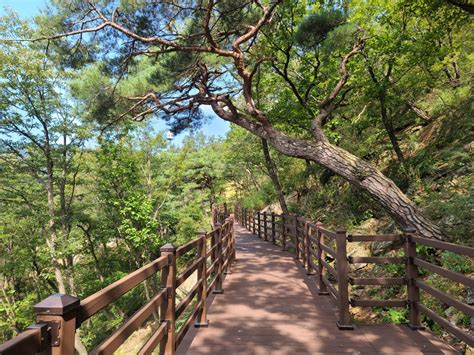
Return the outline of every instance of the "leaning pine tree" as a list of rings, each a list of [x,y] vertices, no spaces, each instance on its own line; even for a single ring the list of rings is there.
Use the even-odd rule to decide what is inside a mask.
[[[366,193],[381,205],[402,228],[414,228],[425,237],[443,238],[443,233],[393,182],[374,166],[331,142],[324,131],[324,126],[349,93],[346,87],[349,78],[348,63],[362,51],[366,40],[364,30],[358,29],[351,49],[342,56],[338,65],[338,77],[333,87],[309,110],[314,116],[304,138],[296,137],[275,126],[267,113],[257,107],[254,94],[255,76],[259,70],[272,70],[272,65],[265,65],[273,60],[263,48],[265,27],[277,25],[289,7],[301,5],[272,0],[263,2],[251,0],[223,1],[208,0],[175,2],[161,1],[134,3],[109,1],[99,5],[92,2],[77,1],[59,5],[57,15],[63,33],[34,39],[70,46],[76,56],[89,50],[101,51],[108,62],[101,70],[110,80],[99,82],[102,91],[97,95],[103,102],[97,102],[102,117],[108,117],[107,126],[124,119],[142,120],[153,114],[162,114],[178,130],[196,123],[200,119],[199,106],[208,104],[220,118],[237,125],[264,139],[282,154],[315,162],[335,173]],[[107,96],[107,107],[102,99]],[[140,84],[130,89],[132,83]],[[302,117],[292,117],[297,122]],[[94,45],[87,48],[87,41]]]

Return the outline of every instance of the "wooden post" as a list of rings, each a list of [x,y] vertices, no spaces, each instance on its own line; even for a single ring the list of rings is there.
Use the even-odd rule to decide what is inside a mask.
[[[316,225],[317,227],[316,233],[317,245],[318,267],[318,294],[321,295],[329,295],[329,293],[323,279],[323,271],[324,273],[323,267],[322,260],[324,257],[324,253],[321,247],[321,243],[325,242],[324,241],[324,238],[320,230],[319,231],[319,227],[323,228],[323,224],[319,222],[318,221]]]
[[[203,259],[198,268],[198,276],[201,280],[201,285],[198,290],[197,296],[198,302],[202,300],[202,306],[197,316],[196,321],[194,325],[196,327],[207,327],[209,323],[207,319],[207,265],[206,261],[207,259],[207,236],[205,231],[198,232],[198,236],[201,240],[199,245],[198,252],[199,256]]]
[[[231,230],[232,242],[232,253],[231,262],[236,261],[236,247],[235,230],[235,223],[233,219],[232,220]]]
[[[222,294],[224,291],[222,287],[223,281],[223,271],[222,248],[222,231],[223,229],[221,224],[217,224],[218,232],[216,236],[216,242],[217,246],[215,250],[215,257],[217,261],[217,273],[216,278],[217,276],[215,287],[213,291],[214,294]]]
[[[245,228],[248,228],[246,229],[250,230],[249,211],[246,207],[245,212]]]
[[[349,297],[348,282],[349,266],[347,258],[347,234],[345,230],[336,230],[336,270],[338,278],[339,308],[339,318],[337,325],[340,330],[352,330],[355,328],[351,323],[349,308]]]
[[[223,249],[227,249],[226,254],[223,254],[222,257],[223,261],[222,262],[224,265],[227,261],[227,265],[224,271],[222,272],[226,275],[231,273],[231,269],[232,247],[232,224],[230,217],[225,220],[224,224],[228,223],[227,224],[224,235],[222,236],[223,240],[225,237],[226,239],[225,245],[223,245]]]
[[[273,211],[271,214],[271,233],[272,231],[271,238],[272,244],[276,245],[276,231],[275,218],[275,214]]]
[[[252,234],[254,234],[255,236],[256,232],[256,228],[255,217],[255,213],[256,212],[252,211],[252,218],[251,216],[252,224]]]
[[[286,245],[286,216],[287,215],[283,214],[281,216],[281,231],[282,247],[282,251],[286,251],[287,250]]]
[[[307,257],[306,252],[306,229],[305,231],[306,224],[305,220],[301,218],[297,218],[297,230],[297,234],[299,234],[300,248],[300,256],[302,259],[302,264],[303,268],[306,268]]]
[[[173,355],[175,354],[175,344],[176,330],[175,313],[176,309],[175,305],[176,281],[176,248],[172,243],[167,243],[159,249],[162,256],[168,256],[169,265],[161,270],[161,284],[162,288],[166,288],[168,292],[168,296],[162,304],[161,307],[161,322],[168,322],[168,328],[167,335],[164,337],[160,346],[160,354]]]
[[[417,233],[415,229],[410,228],[405,230],[405,256],[407,257],[406,268],[407,285],[408,291],[409,315],[409,321],[408,325],[411,329],[416,330],[425,329],[421,324],[419,311],[417,308],[417,304],[420,299],[420,292],[415,282],[419,276],[418,271],[418,267],[414,264],[414,260],[417,256],[416,247],[416,243],[411,240],[411,235]]]
[[[307,274],[309,275],[313,275],[315,274],[315,270],[312,266],[311,259],[312,261],[312,255],[311,250],[313,250],[312,245],[312,241],[310,238],[310,231],[311,229],[307,220],[305,223],[304,231],[305,235],[305,248],[307,268]]]
[[[260,239],[261,237],[261,214],[259,210],[257,213],[257,234]]]
[[[54,294],[43,300],[34,306],[34,312],[36,313],[37,323],[47,323],[49,328],[51,328],[51,355],[65,355],[74,354],[74,348],[77,312],[80,306],[80,300],[77,298],[69,295],[61,294]]]
[[[267,220],[267,216],[266,212],[263,212],[263,221],[264,233],[263,237],[264,241],[268,241],[268,231]]]
[[[247,228],[250,232],[252,229],[252,211],[247,210],[247,220],[248,228]]]
[[[301,259],[299,243],[298,232],[298,221],[296,216],[292,216],[293,222],[293,232],[295,248],[295,259],[297,260]]]

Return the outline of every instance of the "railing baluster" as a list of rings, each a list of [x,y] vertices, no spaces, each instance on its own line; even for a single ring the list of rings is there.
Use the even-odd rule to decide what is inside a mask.
[[[216,285],[213,291],[214,294],[222,294],[224,291],[222,287],[223,279],[223,270],[222,249],[223,245],[222,244],[222,232],[223,230],[222,225],[219,224],[216,226],[218,230],[216,237],[216,242],[217,246],[215,250],[215,260],[217,260],[217,274]]]
[[[255,212],[256,211],[252,210],[252,234],[255,234],[255,226],[256,228],[255,221]]]
[[[336,269],[338,278],[339,308],[339,320],[337,323],[338,328],[342,330],[351,330],[355,328],[351,323],[349,311],[349,304],[348,281],[349,266],[347,258],[347,234],[345,230],[336,230],[336,251],[337,255],[336,262]]]
[[[263,225],[264,233],[263,237],[264,241],[268,241],[268,235],[267,218],[267,213],[265,212],[263,212]]]
[[[227,264],[224,271],[223,269],[224,275],[231,274],[232,244],[231,221],[230,217],[225,220],[226,227],[225,230],[225,235],[223,235],[223,238],[227,238],[224,246],[223,247],[224,250],[227,250],[225,254],[223,256],[223,264]]]
[[[417,256],[416,247],[416,243],[410,239],[410,235],[416,233],[416,229],[406,229],[405,232],[405,254],[407,258],[406,267],[406,276],[408,280],[407,286],[408,290],[409,316],[409,321],[408,325],[410,328],[415,330],[425,328],[421,326],[419,309],[417,307],[417,303],[420,299],[420,291],[415,281],[418,277],[418,267],[414,264],[414,260]]]
[[[305,221],[301,218],[297,218],[298,230],[301,232],[298,232],[299,236],[300,246],[300,256],[302,260],[303,268],[306,268],[307,257],[306,252],[306,238]]]
[[[257,234],[260,239],[261,237],[261,214],[259,210],[257,213]]]
[[[311,229],[308,221],[306,221],[305,224],[305,250],[306,254],[307,270],[307,274],[310,275],[314,275],[315,271],[313,267],[311,262],[312,256],[311,252],[312,248],[312,242],[310,238],[310,231]]]
[[[198,280],[201,279],[201,286],[198,290],[197,297],[198,302],[202,300],[202,307],[197,316],[196,321],[194,327],[207,327],[209,323],[207,319],[207,301],[206,303],[207,295],[207,236],[205,231],[200,231],[198,234],[198,238],[200,238],[201,242],[198,249],[198,254],[203,260],[198,268]]]
[[[322,223],[318,222],[316,223],[317,229],[316,234],[317,244],[318,266],[318,294],[321,295],[329,295],[326,285],[323,279],[324,272],[323,267],[322,259],[323,259],[325,254],[321,247],[321,245],[324,241],[324,237],[319,228],[324,226]]]
[[[298,232],[298,223],[297,218],[296,216],[292,216],[293,224],[292,229],[293,233],[292,234],[294,238],[295,252],[295,259],[299,260],[300,259],[301,259],[299,243]]]
[[[286,215],[282,214],[281,217],[281,231],[282,247],[282,251],[286,251],[287,250],[286,245]]]
[[[276,245],[276,234],[275,227],[276,229],[275,222],[275,214],[273,211],[271,214],[271,238],[272,244]]]
[[[161,255],[167,255],[169,263],[168,266],[164,267],[161,272],[161,283],[162,287],[167,289],[168,296],[162,304],[161,307],[161,322],[167,322],[168,324],[167,334],[163,339],[160,346],[160,354],[172,355],[175,354],[175,346],[176,330],[175,313],[176,309],[175,300],[176,288],[175,290],[176,278],[176,248],[172,243],[168,243],[160,248]]]
[[[235,230],[235,224],[233,220],[232,221],[231,229],[232,243],[232,262],[236,261],[236,247]]]

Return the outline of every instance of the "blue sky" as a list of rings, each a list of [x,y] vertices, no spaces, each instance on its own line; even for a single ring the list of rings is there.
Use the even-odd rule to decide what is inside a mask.
[[[0,0],[0,16],[5,14],[4,8],[9,7],[19,14],[23,18],[30,18],[39,13],[39,10],[48,2],[45,0]],[[203,107],[204,112],[213,118],[207,123],[199,130],[208,136],[216,136],[223,137],[230,129],[230,124],[217,117],[209,107]],[[173,143],[177,145],[181,145],[183,138],[190,133],[186,131],[175,137]],[[160,120],[156,123],[155,127],[157,131],[167,130],[166,123]]]

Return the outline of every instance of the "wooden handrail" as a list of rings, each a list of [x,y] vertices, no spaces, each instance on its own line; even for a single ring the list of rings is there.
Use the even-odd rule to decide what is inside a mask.
[[[421,259],[416,255],[416,245],[424,245],[440,250],[448,251],[459,255],[474,256],[474,248],[418,236],[415,231],[408,231],[398,234],[372,235],[353,235],[330,230],[323,225],[295,215],[271,214],[271,224],[267,223],[266,215],[256,211],[253,216],[247,209],[238,207],[234,210],[238,211],[243,225],[264,240],[269,240],[294,254],[296,258],[302,257],[303,264],[309,274],[316,271],[319,294],[333,296],[338,304],[340,311],[340,315],[338,323],[340,329],[351,329],[348,317],[348,311],[347,306],[349,302],[354,307],[404,307],[408,305],[410,312],[409,326],[413,329],[421,329],[420,312],[433,320],[449,332],[469,345],[474,347],[474,338],[420,303],[420,290],[427,293],[440,301],[456,308],[470,317],[474,317],[474,307],[458,300],[451,296],[420,280],[418,271],[419,267],[453,281],[463,284],[467,287],[474,288],[474,281],[472,277],[455,272]],[[406,285],[408,292],[408,299],[380,300],[367,300],[349,299],[347,283],[354,285],[376,285],[380,286],[393,285]],[[405,242],[405,255],[392,257],[376,256],[348,256],[344,246],[346,242],[372,242],[374,241],[384,241]],[[394,264],[406,264],[405,270],[405,277],[386,277],[360,278],[352,277],[346,263]],[[325,238],[337,241],[335,250],[324,242]],[[331,283],[323,273],[328,272],[336,278],[336,283]],[[326,258],[326,253],[336,261],[334,265]],[[252,225],[246,221],[256,221]],[[281,222],[274,222],[278,218]],[[274,237],[278,233],[279,238]],[[265,216],[262,220],[261,215]]]
[[[155,274],[169,264],[169,259],[165,255],[159,258],[137,270],[118,280],[101,290],[81,301],[81,306],[79,311],[77,327],[79,327],[81,323],[95,314],[133,288],[146,279]]]
[[[29,329],[21,333],[15,337],[11,339],[0,345],[0,354],[3,355],[33,354],[39,353],[42,349],[42,345],[41,332],[39,328],[35,329]],[[48,342],[47,346],[49,347],[52,345]],[[46,327],[48,325],[44,324],[42,325]],[[49,339],[45,338],[46,342]]]

